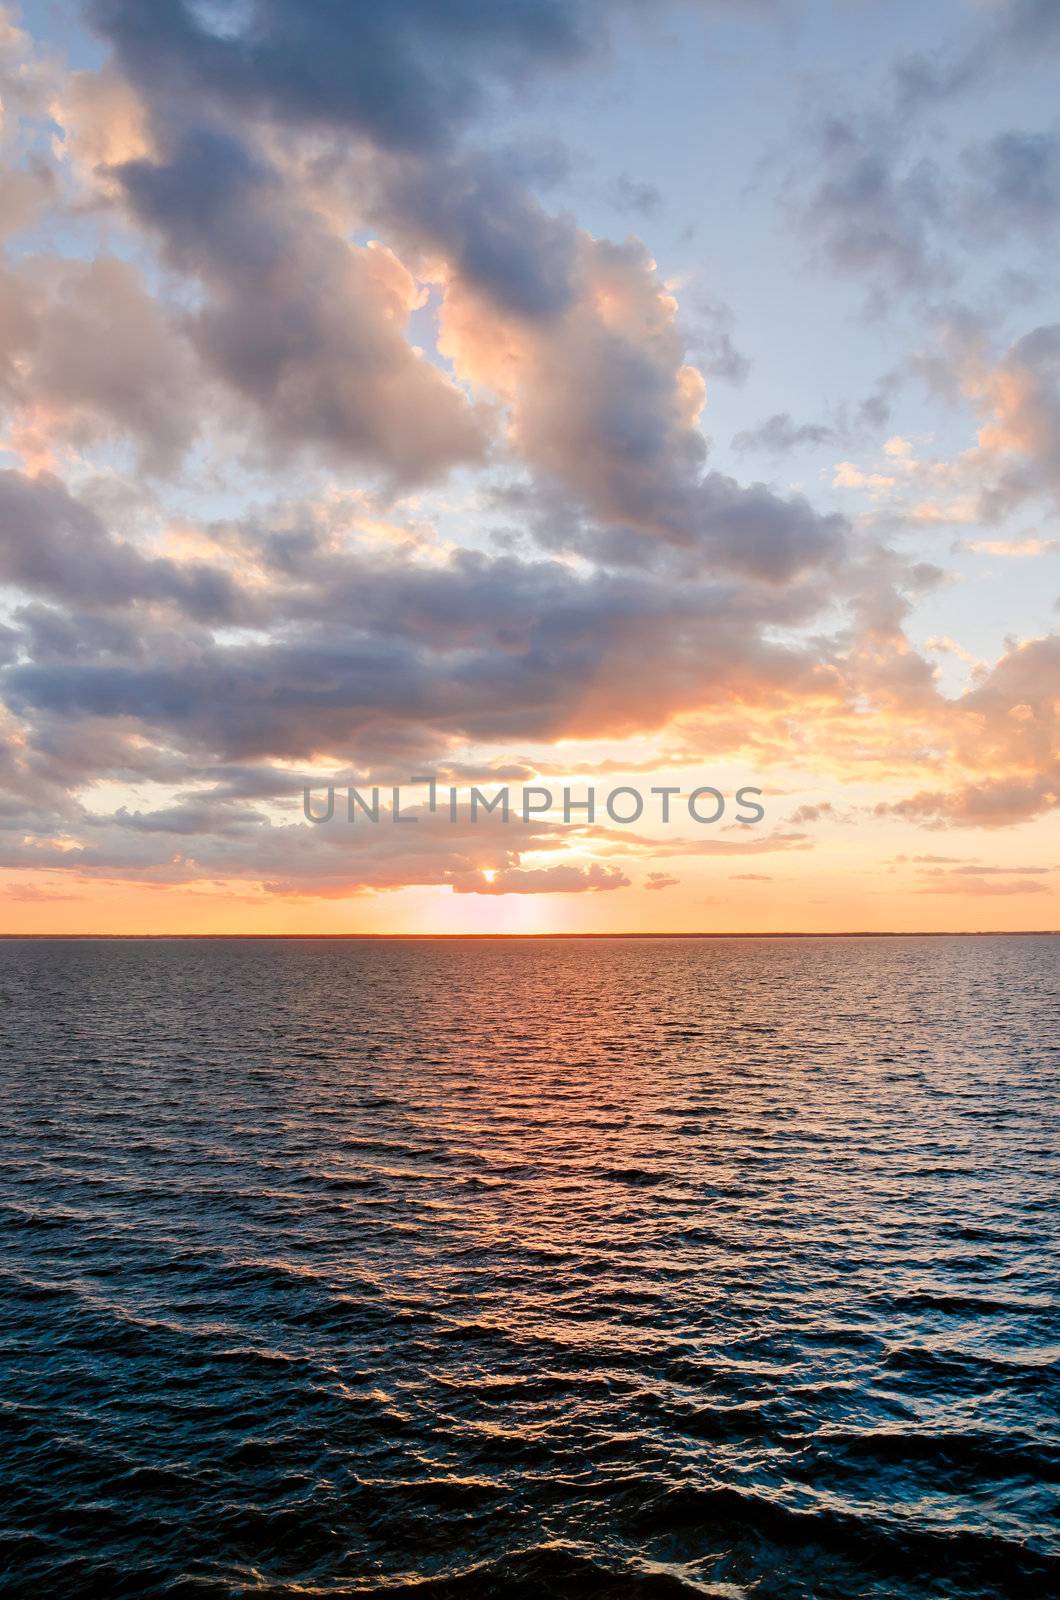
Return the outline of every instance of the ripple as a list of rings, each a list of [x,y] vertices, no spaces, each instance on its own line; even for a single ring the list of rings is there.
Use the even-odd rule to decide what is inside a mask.
[[[1057,1243],[1060,939],[671,941],[4,941],[2,982],[16,1002],[0,1012],[0,1368],[1,1592],[37,1596],[367,1596],[765,1600],[986,1600],[1060,1593]]]

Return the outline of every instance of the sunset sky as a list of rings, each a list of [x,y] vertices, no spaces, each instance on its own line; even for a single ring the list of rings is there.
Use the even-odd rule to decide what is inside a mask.
[[[0,12],[4,161],[0,184],[0,932],[148,933],[959,930],[1058,927],[1060,631],[1060,3],[1040,0],[396,0],[367,5],[317,0],[42,0]],[[420,808],[414,825],[303,821],[302,787],[401,785],[426,772],[461,790],[458,822]],[[597,791],[595,822],[466,820],[470,783]],[[715,787],[731,800],[718,824],[609,821],[601,802],[617,785]],[[763,822],[741,826],[731,798],[742,785],[762,789]]]

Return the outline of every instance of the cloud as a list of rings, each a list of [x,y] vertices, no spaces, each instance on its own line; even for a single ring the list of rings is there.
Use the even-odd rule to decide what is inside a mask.
[[[847,525],[841,517],[818,515],[802,497],[782,498],[760,484],[744,487],[721,473],[704,471],[706,448],[698,423],[705,392],[700,373],[686,363],[684,341],[676,321],[677,302],[659,281],[654,263],[638,240],[616,244],[579,235],[577,297],[564,313],[542,324],[503,318],[475,292],[456,280],[448,286],[441,314],[440,346],[464,380],[508,408],[510,443],[540,479],[561,489],[586,514],[587,524],[567,519],[564,532],[584,554],[615,564],[652,564],[661,548],[682,552],[699,567],[721,567],[778,583],[842,559]]]
[[[985,675],[989,669],[987,663],[947,636],[932,636],[925,641],[924,650],[929,653],[949,656],[961,661],[970,667],[976,677]]]
[[[699,368],[705,375],[739,387],[745,383],[751,370],[751,361],[734,343],[732,331],[735,320],[731,308],[721,302],[699,295],[693,300],[692,309],[694,318],[689,339],[689,350]]]
[[[421,296],[416,282],[393,253],[380,245],[353,246],[304,205],[270,164],[227,130],[200,127],[174,132],[162,159],[129,161],[117,173],[135,215],[160,233],[170,264],[199,279],[205,291],[204,303],[187,318],[190,337],[204,366],[255,407],[263,434],[275,449],[315,446],[332,461],[358,462],[410,483],[481,456],[485,441],[479,422],[460,390],[410,345],[403,331]]]
[[[1024,57],[1029,54],[1037,58],[1060,49],[1060,16],[1051,0],[1002,0],[992,27],[987,36],[987,45],[998,44],[1013,56]]]
[[[815,447],[832,443],[835,438],[834,429],[818,424],[795,424],[789,413],[775,413],[754,429],[741,432],[733,437],[733,449],[743,453],[760,450],[775,454],[784,454],[804,446]]]
[[[79,608],[70,632],[48,614],[23,618],[38,634],[30,657],[8,666],[3,683],[10,705],[31,716],[133,718],[147,729],[215,759],[301,758],[329,752],[347,758],[386,728],[388,742],[400,751],[402,736],[502,740],[631,731],[664,725],[678,709],[723,702],[735,689],[745,697],[793,693],[817,679],[815,652],[765,640],[765,625],[813,612],[821,602],[815,593],[603,573],[580,574],[562,562],[455,553],[443,564],[410,563],[402,552],[381,555],[325,548],[307,556],[296,571],[268,566],[268,539],[257,554],[264,561],[250,599],[225,579],[214,599],[211,568],[148,561],[107,541],[95,519],[52,484],[43,494],[19,480],[11,486],[36,516],[44,537],[16,546],[21,564],[7,570],[25,586],[62,594]],[[257,623],[253,636],[173,635],[140,619],[135,637],[106,650],[81,647],[84,611],[112,600],[109,573],[114,562],[118,594],[171,600],[203,613],[209,604]],[[68,559],[70,525],[83,529],[79,554]]]
[[[58,479],[46,474],[34,478],[9,470],[0,472],[0,582],[49,598],[73,602],[81,607],[118,610],[136,602],[167,603],[199,621],[232,622],[251,620],[254,610],[227,570],[197,562],[178,563],[168,559],[145,556],[132,545],[113,539],[92,509],[75,499]],[[61,652],[65,622],[61,616],[31,611],[21,614],[40,642],[46,643],[49,622],[54,622],[51,644]],[[68,647],[76,654],[93,639],[89,628],[82,639],[72,634]]]
[[[837,112],[818,121],[813,138],[816,159],[791,179],[788,206],[793,222],[831,271],[864,283],[869,291],[867,307],[874,314],[901,300],[931,306],[931,296],[956,285],[990,250],[1012,255],[1015,243],[1042,252],[1055,243],[1060,225],[1060,137],[1055,130],[1006,128],[986,139],[969,141],[949,162],[926,152],[919,126],[903,110]],[[1021,264],[1024,280],[1033,284],[1035,256],[1024,253]],[[1040,257],[1039,271],[1048,271],[1047,258]]]
[[[484,401],[507,409],[507,444],[542,484],[557,484],[577,501],[587,520],[579,547],[594,559],[649,566],[668,545],[700,565],[719,565],[776,583],[842,558],[843,519],[818,516],[806,501],[703,471],[702,377],[688,361],[673,301],[641,243],[593,240],[567,217],[547,214],[530,187],[541,171],[530,152],[475,148],[464,137],[496,86],[585,61],[606,44],[606,7],[529,0],[512,14],[465,0],[440,11],[413,0],[344,21],[278,0],[220,29],[182,0],[169,0],[149,32],[125,0],[100,0],[93,13],[123,69],[151,103],[156,151],[116,169],[135,217],[159,231],[170,263],[201,281],[207,296],[188,324],[202,363],[255,406],[271,447],[311,446],[413,483],[484,454],[488,424],[442,371],[410,349],[402,333],[419,295],[418,283],[392,252],[352,245],[294,190],[292,161],[283,169],[252,129],[261,116],[308,133],[347,128],[376,152],[373,160],[341,155],[363,210],[396,239],[415,270],[444,284],[439,349]],[[715,306],[704,360],[735,381],[744,367]]]
[[[953,547],[954,551],[1013,558],[1035,557],[1042,554],[1060,553],[1060,539],[1042,539],[1036,536],[1028,536],[1020,539],[987,539],[957,540]]]
[[[636,841],[630,848],[652,858],[663,858],[705,856],[746,856],[795,850],[810,850],[814,842],[802,831],[780,831],[761,837],[747,837],[749,829],[743,828],[739,839],[710,838]]]
[[[1060,704],[1060,634],[1012,645],[990,671],[977,677],[972,687],[955,701],[943,702],[936,713],[940,732],[944,732],[953,763],[964,776],[947,789],[923,788],[897,801],[880,801],[875,808],[877,815],[902,817],[930,828],[961,827],[1005,827],[1031,819],[1060,806],[1060,762],[1057,751],[1057,709]]]
[[[1038,880],[1026,880],[998,881],[991,879],[973,879],[958,881],[950,879],[921,885],[916,892],[922,894],[956,894],[974,896],[1005,896],[1050,893],[1049,887]]]
[[[858,105],[815,106],[809,127],[795,144],[798,155],[785,180],[784,200],[789,216],[832,271],[863,281],[869,290],[867,308],[875,314],[897,300],[919,301],[960,279],[988,247],[1010,248],[1015,238],[1038,246],[1053,243],[1060,218],[1060,143],[1055,129],[1004,128],[984,139],[970,140],[951,155],[945,137],[939,137],[938,113],[960,98],[995,90],[1017,70],[1021,86],[1030,68],[1048,74],[1050,58],[1060,43],[1055,7],[1050,0],[1002,0],[980,10],[971,27],[944,49],[930,53],[902,53],[889,64],[878,93],[864,95]]]
[[[486,104],[490,87],[520,83],[536,71],[561,69],[582,63],[604,46],[605,11],[601,4],[531,0],[499,7],[486,0],[447,0],[443,7],[426,0],[391,0],[385,8],[306,5],[303,0],[277,0],[245,10],[223,3],[210,15],[190,0],[157,0],[149,20],[137,0],[93,0],[88,11],[101,33],[113,44],[125,73],[154,95],[193,91],[219,104],[296,125],[345,127],[386,148],[422,154],[451,144]],[[226,14],[231,27],[216,25]]]
[[[871,470],[849,460],[836,465],[834,486],[869,491],[883,512],[895,520],[924,524],[998,524],[1030,500],[1043,499],[1051,510],[1060,505],[1060,324],[1039,324],[999,353],[980,320],[954,308],[944,319],[934,344],[918,353],[911,367],[924,379],[931,393],[945,402],[970,407],[978,425],[974,444],[948,460],[918,455],[908,440],[886,444],[884,470]],[[1034,554],[1050,550],[1054,541],[1013,541],[995,538],[967,540],[954,547],[1001,555]]]
[[[982,238],[1003,239],[1015,230],[1048,243],[1060,225],[1060,135],[1051,131],[1028,131],[1008,129],[985,141],[967,146],[960,156],[968,184],[961,201],[963,209],[962,224],[968,233]]]
[[[153,96],[197,94],[217,106],[234,107],[248,117],[266,116],[293,127],[339,127],[371,141],[377,147],[416,155],[452,147],[500,91],[524,85],[540,73],[560,74],[604,56],[609,48],[609,22],[624,11],[653,20],[662,8],[640,0],[515,0],[502,6],[486,0],[388,0],[386,6],[339,7],[302,0],[273,0],[249,8],[235,0],[217,0],[210,8],[190,0],[157,0],[148,19],[138,0],[89,0],[88,14],[103,37],[112,44],[125,74]]]
[[[906,160],[903,136],[887,116],[834,114],[823,118],[816,128],[808,193],[795,189],[794,220],[835,272],[865,279],[878,296],[937,288],[952,280],[953,272],[936,238],[949,217],[949,191],[936,163],[926,156]]]
[[[518,157],[494,152],[463,152],[386,163],[377,175],[379,185],[372,213],[373,220],[429,255],[437,251],[445,261],[445,271],[489,296],[496,307],[520,317],[548,319],[568,307],[575,293],[574,284],[577,232],[570,218],[550,216],[522,182],[524,164]]]
[[[1060,803],[1060,770],[1026,777],[987,779],[965,784],[948,791],[922,790],[900,801],[878,803],[874,809],[877,816],[894,816],[935,828],[959,826],[980,827],[1004,827],[1029,820]]]
[[[126,162],[150,157],[153,147],[148,104],[111,61],[96,70],[82,70],[69,73],[59,87],[50,109],[53,120],[62,129],[63,141],[59,154],[89,196],[96,188],[110,201],[119,193],[111,174]]]
[[[4,322],[4,358],[0,364],[0,402],[7,412],[11,445],[30,460],[51,464],[55,445],[83,449],[118,436],[135,444],[141,471],[160,474],[176,466],[200,426],[203,378],[170,313],[148,292],[141,273],[128,262],[103,255],[90,262],[31,257],[0,271],[0,297]]]
[[[980,862],[963,862],[944,869],[938,866],[921,869],[925,876],[957,876],[968,875],[979,877],[1002,875],[1010,877],[1023,876],[1041,877],[1054,869],[1043,866],[1001,866],[987,865]]]
[[[45,887],[31,882],[29,883],[15,883],[4,885],[0,892],[4,899],[18,903],[48,905],[59,903],[79,901],[85,898],[83,895],[65,892],[61,890]]]
[[[657,216],[662,208],[662,194],[654,184],[631,178],[627,173],[621,173],[608,189],[608,197],[611,204],[619,210],[636,213],[645,218],[651,219]]]
[[[688,765],[706,752],[880,780],[883,810],[930,827],[1016,823],[1057,803],[1055,643],[1013,645],[954,699],[906,633],[911,608],[943,575],[932,563],[886,548],[882,536],[907,521],[925,541],[934,522],[997,515],[1056,490],[1057,330],[1046,322],[1006,349],[966,313],[918,373],[974,411],[979,438],[953,462],[920,458],[917,438],[894,434],[878,464],[840,463],[836,482],[856,496],[854,521],[716,469],[703,424],[725,425],[712,385],[748,376],[731,312],[710,297],[686,305],[640,239],[596,239],[547,196],[568,159],[561,148],[498,137],[509,91],[603,58],[617,4],[402,0],[374,8],[305,3],[96,0],[91,15],[114,54],[99,70],[52,77],[0,59],[19,105],[54,120],[0,187],[0,211],[15,240],[0,275],[5,435],[27,470],[0,474],[0,578],[8,589],[0,634],[0,832],[7,865],[144,883],[255,882],[278,894],[373,894],[408,884],[479,894],[599,892],[628,885],[617,852],[642,865],[641,887],[675,887],[664,863],[807,850],[829,803],[801,807],[783,828],[644,840],[595,828],[560,841],[553,831],[323,830],[295,821],[302,767],[397,780],[424,769],[496,780],[593,760],[555,742],[639,739],[640,771],[655,734]],[[985,133],[953,162],[923,158],[917,131],[882,149],[886,113],[827,117],[801,190],[803,225],[835,268],[920,296],[949,280],[951,243],[973,237],[975,198],[997,189],[1007,226],[1046,237],[1056,155],[1046,135]],[[777,454],[846,443],[863,425],[881,429],[905,368],[893,370],[860,407],[828,409],[829,426],[777,411],[733,443]],[[961,91],[906,64],[906,104]],[[650,218],[656,196],[626,177],[611,199]],[[1030,875],[977,869],[961,878],[1010,884]],[[993,522],[975,547],[1009,553]],[[619,771],[628,752],[608,746],[600,769]],[[622,0],[651,29],[660,9]]]
[[[832,819],[835,814],[832,804],[826,801],[813,804],[804,804],[799,806],[789,819],[790,825],[797,828],[820,821],[824,818]]]
[[[890,858],[892,864],[904,864],[908,863],[921,864],[964,864],[967,858],[947,856],[935,854],[915,854],[911,856],[900,854]]]
[[[548,867],[528,869],[511,867],[500,870],[490,877],[483,873],[452,878],[453,892],[491,895],[515,894],[597,892],[624,888],[630,886],[630,880],[620,868],[598,863],[586,867],[570,864],[556,864]]]
[[[456,823],[404,799],[403,812],[416,821],[396,826],[389,814],[389,790],[385,790],[378,824],[361,817],[349,825],[341,803],[332,822],[315,826],[302,820],[299,794],[297,815],[226,796],[219,787],[177,790],[170,803],[151,809],[96,811],[77,803],[62,816],[40,817],[33,827],[7,830],[0,865],[15,867],[32,863],[71,870],[85,877],[126,877],[161,882],[186,882],[201,878],[244,878],[275,881],[300,879],[324,889],[389,889],[407,882],[444,886],[451,878],[492,864],[518,864],[524,854],[563,846],[557,829],[546,822],[503,824],[498,816],[483,814],[474,825],[464,813]]]
[[[1004,515],[1032,493],[1046,493],[1060,505],[1060,323],[1038,326],[1015,342],[996,365],[970,352],[962,368],[962,386],[978,407],[983,418],[977,457],[995,469],[994,481],[983,491],[982,510],[986,516]]]
[[[395,825],[383,807],[378,824],[362,818],[348,826],[341,818],[319,825],[275,820],[257,810],[204,795],[182,797],[178,803],[152,812],[97,814],[82,809],[50,829],[41,823],[29,835],[0,831],[0,867],[61,872],[87,883],[96,880],[165,884],[254,882],[261,884],[267,895],[336,898],[393,891],[408,886],[446,888],[454,893],[494,895],[599,892],[629,887],[630,880],[619,867],[580,857],[539,866],[523,864],[542,851],[557,852],[565,842],[560,828],[546,822],[504,824],[496,814],[482,814],[475,824],[463,813],[456,823],[403,801],[404,825]]]
[[[831,485],[838,488],[866,489],[873,493],[890,490],[899,482],[895,476],[876,472],[866,472],[859,468],[853,462],[846,461],[836,464]]]

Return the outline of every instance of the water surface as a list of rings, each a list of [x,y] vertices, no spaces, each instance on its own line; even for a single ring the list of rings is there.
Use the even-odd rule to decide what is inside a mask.
[[[0,945],[0,1590],[37,1596],[128,1595],[710,1596],[775,1600],[1053,1595],[1060,1590],[1057,1251],[1060,939],[998,936],[978,939],[395,941],[6,941]]]

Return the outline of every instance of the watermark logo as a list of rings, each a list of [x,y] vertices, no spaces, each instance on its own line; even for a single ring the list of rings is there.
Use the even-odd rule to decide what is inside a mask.
[[[505,784],[489,795],[474,785],[466,791],[439,784],[435,775],[411,776],[408,785],[422,786],[420,805],[453,824],[465,821],[476,824],[483,815],[526,824],[561,809],[563,824],[593,824],[606,818],[616,826],[632,826],[643,819],[667,825],[679,820],[709,826],[727,819],[750,827],[765,818],[761,788],[743,785],[730,797],[712,785],[699,785],[686,794],[679,786],[651,785],[647,790],[624,784],[601,793],[591,784],[578,797],[568,785],[558,792],[544,785],[527,785],[515,790]],[[392,786],[385,806],[380,785],[366,791],[347,785],[343,802],[337,806],[335,785],[327,785],[323,801],[309,786],[303,790],[303,809],[306,821],[319,825],[339,821],[377,824],[386,819],[395,824],[415,824],[421,819],[405,806],[402,786]]]

